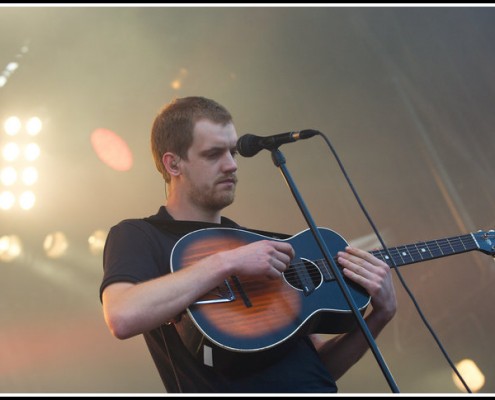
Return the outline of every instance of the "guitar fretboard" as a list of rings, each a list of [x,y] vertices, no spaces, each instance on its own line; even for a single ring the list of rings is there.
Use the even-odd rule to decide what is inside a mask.
[[[400,266],[441,257],[462,253],[478,249],[477,242],[470,233],[465,235],[424,242],[420,242],[413,244],[388,249],[392,257],[392,261],[385,250],[372,251],[371,253],[391,266],[394,264]]]

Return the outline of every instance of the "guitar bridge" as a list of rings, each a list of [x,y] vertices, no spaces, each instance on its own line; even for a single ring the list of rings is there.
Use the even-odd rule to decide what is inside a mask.
[[[228,281],[224,279],[224,284],[216,288],[208,293],[199,300],[193,303],[194,305],[207,304],[221,303],[230,302],[234,301],[236,298],[232,289]]]

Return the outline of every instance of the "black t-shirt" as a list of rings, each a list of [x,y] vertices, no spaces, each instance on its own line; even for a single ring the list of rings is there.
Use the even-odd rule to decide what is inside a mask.
[[[250,352],[234,352],[221,349],[204,341],[213,352],[213,360],[221,360],[212,366],[202,358],[202,348],[195,352],[185,344],[184,337],[197,337],[200,333],[188,318],[187,314],[183,314],[178,325],[180,333],[176,330],[176,325],[164,323],[161,327],[142,334],[168,393],[319,393],[336,392],[337,388],[334,381],[322,363],[309,337],[294,337],[269,350]],[[170,256],[175,244],[183,235],[199,229],[215,227],[240,228],[236,223],[223,217],[221,224],[214,224],[184,221],[174,221],[163,205],[156,214],[148,218],[124,220],[111,228],[106,242],[103,262],[104,274],[100,289],[100,299],[105,287],[113,283],[120,282],[140,283],[171,273]]]

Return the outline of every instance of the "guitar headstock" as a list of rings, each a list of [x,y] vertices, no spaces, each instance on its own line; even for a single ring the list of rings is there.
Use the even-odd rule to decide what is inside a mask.
[[[486,232],[480,231],[473,233],[472,234],[477,242],[480,251],[495,257],[495,230],[491,230]]]

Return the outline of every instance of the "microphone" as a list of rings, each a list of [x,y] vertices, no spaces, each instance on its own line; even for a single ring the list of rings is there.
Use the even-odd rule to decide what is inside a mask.
[[[251,134],[245,134],[238,139],[236,147],[240,155],[246,157],[251,157],[255,155],[263,149],[274,150],[283,144],[293,142],[298,140],[310,138],[319,133],[317,130],[308,129],[306,130],[302,130],[298,132],[290,132],[278,134],[270,136],[262,137]]]

